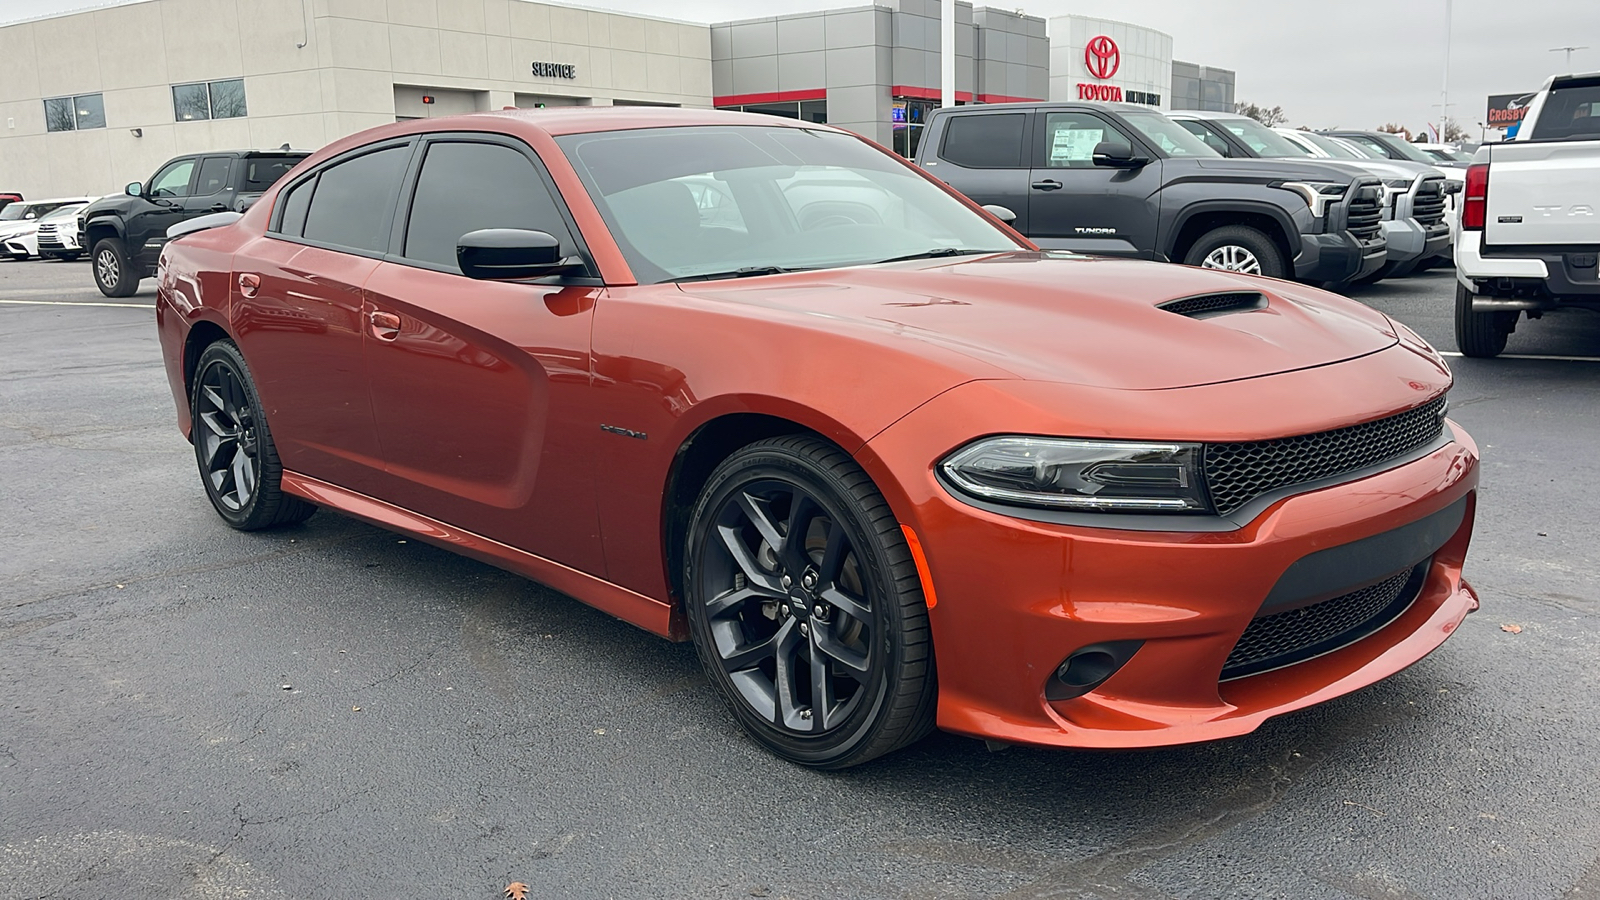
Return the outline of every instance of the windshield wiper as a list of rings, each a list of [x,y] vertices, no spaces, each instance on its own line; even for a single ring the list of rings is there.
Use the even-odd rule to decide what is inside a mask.
[[[703,273],[673,278],[668,281],[676,282],[729,279],[751,277],[786,273],[801,270],[796,268],[787,268],[770,265],[760,265],[742,267],[737,269],[719,272]]]
[[[982,249],[966,249],[947,247],[935,248],[926,251],[874,261],[873,265],[913,260],[949,257],[964,255],[987,254],[1005,251]]]

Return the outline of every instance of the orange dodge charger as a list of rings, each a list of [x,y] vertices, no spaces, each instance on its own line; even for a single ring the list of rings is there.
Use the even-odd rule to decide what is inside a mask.
[[[1143,747],[1223,738],[1391,675],[1434,650],[1478,604],[1461,571],[1474,519],[1477,450],[1445,413],[1451,374],[1437,353],[1407,328],[1359,304],[1297,284],[1228,272],[1040,251],[1005,225],[1008,210],[977,206],[875,144],[826,125],[711,111],[579,108],[479,114],[387,125],[340,140],[304,161],[249,210],[181,225],[162,253],[157,312],[169,381],[209,499],[228,525],[248,531],[299,522],[323,506],[523,574],[669,639],[694,641],[711,680],[747,733],[782,758],[826,769],[860,764],[941,728],[994,741],[1086,748]]]

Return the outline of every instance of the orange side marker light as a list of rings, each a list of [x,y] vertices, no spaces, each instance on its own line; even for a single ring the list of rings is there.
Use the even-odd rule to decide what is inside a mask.
[[[920,579],[925,596],[926,606],[931,610],[937,605],[937,599],[927,560],[919,538],[909,525],[902,525],[902,531],[905,537]]]

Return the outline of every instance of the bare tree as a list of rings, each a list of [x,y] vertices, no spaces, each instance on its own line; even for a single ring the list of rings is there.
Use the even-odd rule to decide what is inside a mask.
[[[1376,129],[1381,132],[1402,135],[1407,142],[1411,141],[1413,136],[1413,132],[1397,123],[1390,122]]]
[[[1441,134],[1441,141],[1448,143],[1469,140],[1471,135],[1453,119],[1446,118],[1442,121]]]
[[[1286,123],[1288,117],[1281,106],[1276,106],[1269,109],[1250,102],[1240,102],[1235,104],[1235,112],[1253,119],[1267,126],[1272,127]]]

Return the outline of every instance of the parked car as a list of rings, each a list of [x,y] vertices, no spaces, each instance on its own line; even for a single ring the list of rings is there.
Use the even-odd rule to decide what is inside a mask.
[[[36,233],[42,220],[62,208],[69,206],[80,209],[93,198],[56,198],[48,200],[14,203],[0,210],[0,253],[12,260],[23,261],[37,255]]]
[[[1461,353],[1475,357],[1493,357],[1502,352],[1521,315],[1536,319],[1551,311],[1572,307],[1600,310],[1600,215],[1600,73],[1552,77],[1534,97],[1514,141],[1480,146],[1467,173],[1460,235],[1455,255],[1457,269],[1456,336]]]
[[[1376,160],[1329,160],[1323,163],[1381,179],[1385,189],[1382,229],[1389,255],[1383,267],[1361,280],[1367,282],[1410,274],[1421,260],[1450,252],[1451,229],[1446,219],[1445,177],[1436,169],[1415,164],[1402,164]],[[1254,119],[1238,114],[1203,111],[1172,112],[1171,117],[1222,156],[1233,158],[1303,159],[1315,155]]]
[[[1471,152],[1463,152],[1452,145],[1436,143],[1414,142],[1413,147],[1435,160],[1435,165],[1464,169],[1470,164],[1472,157]]]
[[[909,744],[937,726],[995,741],[1100,748],[1166,745],[1245,734],[1271,717],[1346,693],[1401,670],[1440,645],[1478,603],[1460,574],[1475,515],[1477,455],[1470,438],[1444,415],[1450,369],[1420,337],[1375,310],[1310,287],[1231,272],[1041,251],[977,206],[879,146],[830,126],[735,112],[614,107],[509,111],[390,124],[344,138],[318,152],[244,214],[174,238],[162,250],[155,316],[180,427],[192,440],[202,489],[225,524],[246,531],[299,522],[323,506],[521,573],[660,635],[695,641],[709,680],[753,739],[787,760],[828,769],[850,766]],[[905,210],[893,223],[795,212],[795,202],[824,203],[836,183],[841,209]],[[726,184],[710,215],[689,185]]]
[[[91,248],[94,264],[92,271],[97,287],[107,297],[126,297],[136,293],[141,279],[153,275],[168,229],[175,224],[210,213],[247,208],[250,203],[309,154],[305,151],[291,150],[287,146],[275,151],[225,151],[183,155],[167,162],[147,181],[128,184],[123,194],[102,198],[81,212],[78,220],[79,246]]]
[[[1377,272],[1388,258],[1381,226],[1383,189],[1378,179],[1313,161],[1224,159],[1178,124],[1149,107],[1127,104],[1035,103],[957,107],[934,111],[917,154],[916,163],[977,202],[1004,207],[1015,214],[1014,226],[1041,247],[1184,263],[1315,282],[1346,282]]]
[[[86,204],[63,207],[39,220],[36,242],[38,255],[43,259],[76,260],[86,253],[78,242],[77,218],[79,213],[90,203],[100,198],[86,198]]]

